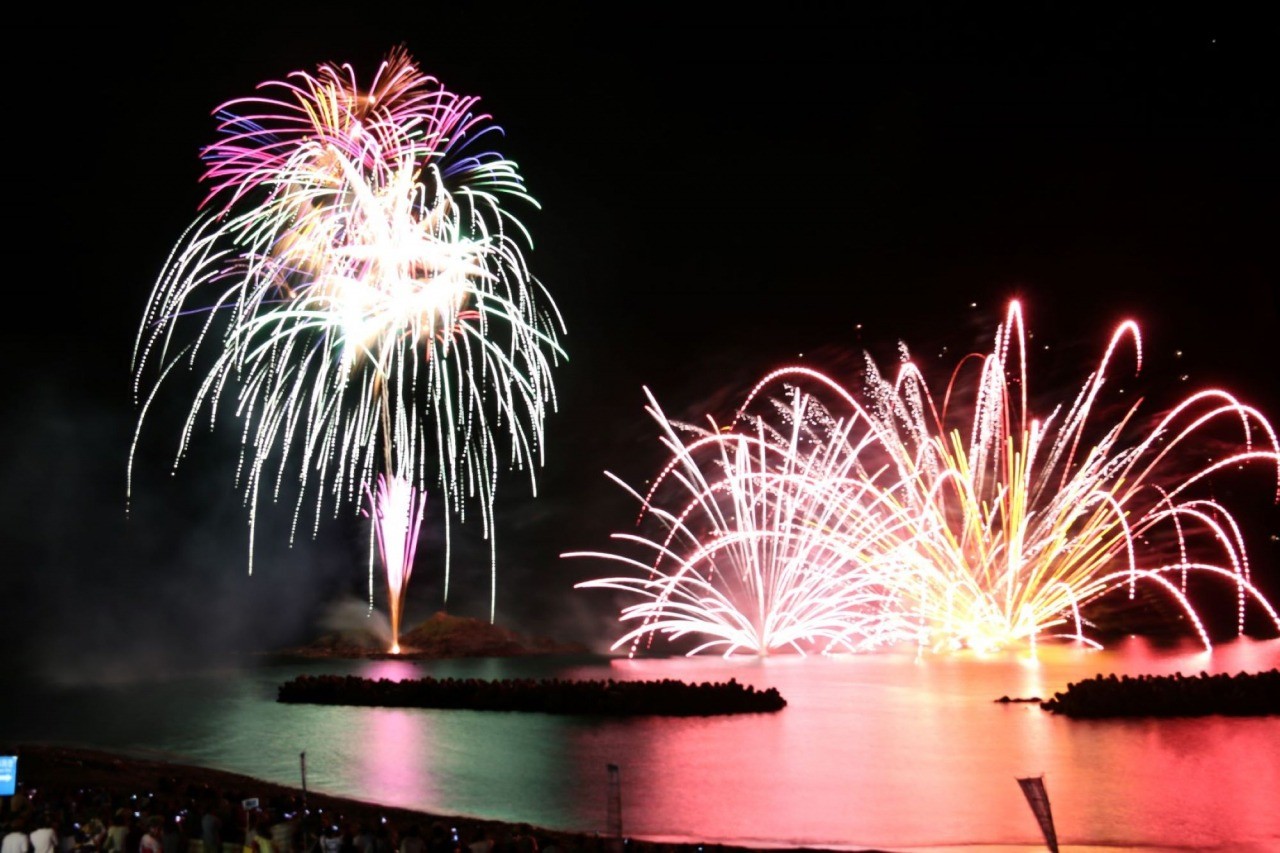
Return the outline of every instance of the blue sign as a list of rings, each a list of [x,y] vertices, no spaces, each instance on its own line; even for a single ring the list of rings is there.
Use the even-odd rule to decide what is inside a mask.
[[[16,789],[17,767],[18,756],[8,756],[0,755],[0,796],[13,796]]]

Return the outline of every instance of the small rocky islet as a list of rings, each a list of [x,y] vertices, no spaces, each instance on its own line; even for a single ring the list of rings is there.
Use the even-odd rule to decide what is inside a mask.
[[[1073,718],[1170,717],[1218,715],[1231,716],[1259,716],[1280,714],[1280,668],[1253,673],[1211,674],[1202,671],[1194,677],[1176,673],[1169,675],[1101,675],[1068,684],[1067,689],[1040,703],[1041,709]]]
[[[624,716],[706,716],[780,711],[787,704],[775,687],[759,691],[736,681],[691,683],[670,679],[643,681],[604,679],[572,680],[557,679],[511,679],[489,680],[470,678],[372,679],[355,676],[303,675],[279,685],[277,702],[299,703],[531,712],[615,717]]]

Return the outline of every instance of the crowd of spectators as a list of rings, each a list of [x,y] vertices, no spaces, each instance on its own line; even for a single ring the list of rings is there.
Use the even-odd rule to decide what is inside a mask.
[[[749,848],[715,843],[657,841],[596,832],[569,832],[473,817],[444,817],[277,785],[219,770],[60,746],[6,744],[0,754],[16,754],[24,772],[13,796],[0,796],[0,853],[749,853]],[[774,853],[823,853],[809,848]]]
[[[91,787],[61,790],[20,786],[12,797],[0,797],[0,843],[4,853],[555,853],[578,850],[609,850],[608,840],[584,839],[583,844],[566,846],[555,834],[540,834],[524,824],[512,826],[475,820],[447,821],[397,813],[390,817],[375,806],[347,811],[308,807],[296,796],[277,796],[263,803],[243,792],[200,787],[120,794]]]

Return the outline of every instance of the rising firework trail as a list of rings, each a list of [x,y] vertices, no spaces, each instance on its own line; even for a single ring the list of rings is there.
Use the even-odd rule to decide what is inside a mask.
[[[748,394],[730,428],[709,430],[687,445],[665,432],[672,459],[642,500],[642,515],[661,522],[659,533],[619,536],[658,555],[648,561],[626,554],[575,552],[571,555],[619,560],[644,573],[588,581],[578,586],[639,593],[642,601],[623,610],[622,619],[640,621],[618,644],[660,633],[725,637],[725,624],[752,625],[727,647],[764,653],[784,646],[764,638],[759,626],[810,623],[805,645],[824,636],[816,627],[827,622],[850,627],[829,649],[866,649],[907,636],[930,651],[994,650],[1058,636],[1096,645],[1085,633],[1087,608],[1116,593],[1134,599],[1140,587],[1171,600],[1207,648],[1212,646],[1208,629],[1193,604],[1192,580],[1215,581],[1235,591],[1239,634],[1249,613],[1261,613],[1268,631],[1280,630],[1280,617],[1253,582],[1242,529],[1211,486],[1240,469],[1261,467],[1274,475],[1280,497],[1280,450],[1274,429],[1262,414],[1222,389],[1199,390],[1141,427],[1140,399],[1111,421],[1099,416],[1102,395],[1122,349],[1131,346],[1136,368],[1142,363],[1138,325],[1126,321],[1115,330],[1097,367],[1071,402],[1037,415],[1028,397],[1028,362],[1021,306],[1012,302],[990,353],[962,358],[939,398],[904,348],[897,374],[887,378],[868,357],[864,393],[855,394],[827,375],[806,367],[784,367],[765,376]],[[722,542],[764,542],[776,539],[794,550],[781,553],[786,571],[761,574],[759,553],[727,552]],[[692,497],[665,510],[669,479],[685,484]],[[735,450],[750,440],[761,447],[748,477]],[[740,510],[767,505],[787,510],[766,515]],[[874,593],[842,600],[835,593],[851,589]],[[706,570],[708,553],[733,553]],[[807,431],[765,426],[780,418]],[[741,594],[744,583],[768,594]]]
[[[298,497],[289,541],[307,512],[313,535],[325,515],[368,498],[372,532],[387,569],[394,649],[427,488],[435,484],[446,516],[464,520],[467,501],[476,500],[490,548],[490,619],[496,606],[493,498],[500,467],[525,469],[536,495],[536,468],[542,464],[544,419],[556,403],[551,370],[564,355],[559,340],[564,325],[550,296],[525,265],[530,236],[507,203],[536,205],[514,163],[486,146],[498,129],[476,101],[444,89],[401,48],[390,51],[367,88],[361,87],[351,66],[330,64],[259,85],[259,94],[225,103],[216,111],[221,137],[203,151],[207,192],[200,214],[182,237],[153,289],[135,345],[135,390],[142,404],[129,465],[131,473],[144,420],[165,381],[179,366],[204,371],[179,439],[175,468],[185,454],[202,410],[213,424],[226,396],[234,396],[244,450],[237,474],[249,510],[250,573],[257,512],[263,497],[277,498],[287,477],[296,477]],[[447,601],[450,580],[449,527],[446,523],[443,591]]]

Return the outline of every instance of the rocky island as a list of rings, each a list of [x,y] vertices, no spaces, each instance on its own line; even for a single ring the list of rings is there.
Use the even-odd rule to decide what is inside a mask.
[[[761,691],[732,679],[727,682],[693,684],[671,679],[653,681],[605,680],[432,678],[396,680],[324,675],[298,677],[279,686],[277,701],[292,704],[301,703],[533,712],[606,716],[703,716],[780,711],[787,703],[774,687]]]
[[[1280,715],[1280,668],[1256,673],[1220,674],[1211,675],[1203,672],[1193,677],[1181,675],[1099,676],[1068,684],[1066,692],[1058,692],[1050,699],[1041,703],[1041,709],[1075,718],[1203,716],[1213,714],[1232,716]]]
[[[391,652],[384,639],[371,630],[346,630],[325,634],[308,644],[277,651],[272,656],[287,659],[387,659],[428,660],[452,658],[507,657],[540,654],[581,654],[589,652],[583,644],[562,642],[545,637],[525,635],[478,618],[453,615],[441,611],[400,635],[400,652]]]

